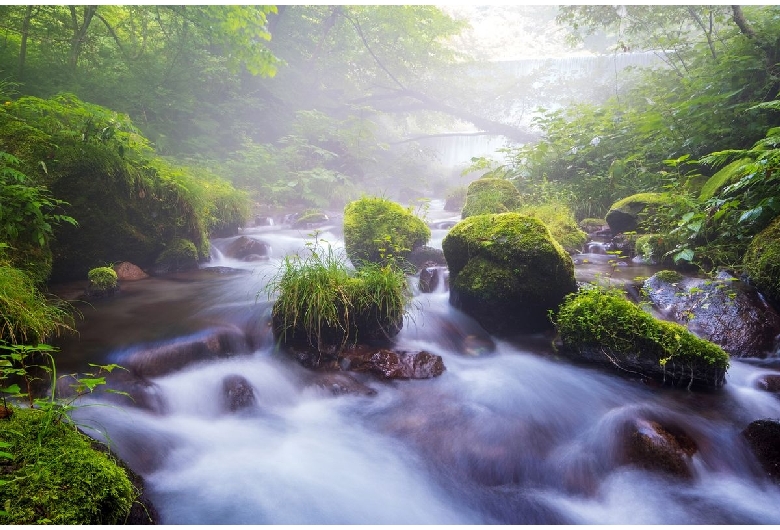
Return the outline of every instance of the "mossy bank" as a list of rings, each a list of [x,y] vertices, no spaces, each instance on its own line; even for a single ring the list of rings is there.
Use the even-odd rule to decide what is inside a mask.
[[[0,441],[2,445],[0,456],[0,524],[74,524],[109,525],[125,523],[138,494],[122,468],[112,457],[91,447],[90,439],[76,430],[73,425],[61,422],[51,422],[44,411],[16,407],[10,418],[0,420]]]

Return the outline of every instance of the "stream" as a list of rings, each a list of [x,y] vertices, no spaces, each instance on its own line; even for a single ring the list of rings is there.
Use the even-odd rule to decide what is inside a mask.
[[[88,363],[119,362],[138,346],[180,340],[213,326],[235,326],[253,335],[253,352],[192,364],[168,374],[149,378],[158,408],[144,408],[115,396],[81,398],[73,419],[96,438],[108,441],[114,451],[145,479],[147,492],[165,524],[780,524],[780,487],[768,481],[739,433],[753,420],[780,417],[780,399],[754,387],[754,380],[772,370],[733,359],[724,389],[709,394],[648,386],[639,380],[556,358],[550,334],[531,335],[511,342],[494,338],[495,352],[488,355],[463,355],[448,331],[454,326],[471,334],[485,334],[474,320],[450,306],[446,290],[420,294],[411,278],[415,295],[409,317],[395,341],[397,349],[426,350],[442,357],[447,370],[436,379],[382,381],[364,374],[351,374],[376,392],[335,395],[326,387],[311,383],[311,373],[276,351],[268,328],[271,304],[262,289],[285,255],[304,249],[311,232],[278,225],[247,228],[241,233],[271,244],[270,260],[250,263],[226,258],[220,253],[233,238],[213,240],[212,260],[199,270],[122,283],[119,295],[78,306],[85,317],[78,324],[79,336],[60,340],[59,373],[88,371]],[[682,426],[699,448],[692,458],[692,477],[682,478],[627,465],[619,456],[625,424],[638,417]],[[654,272],[634,264],[614,266],[595,256],[577,268],[578,280],[604,276],[618,283]],[[232,412],[224,406],[223,378],[239,374],[251,384],[256,405]],[[318,237],[342,250],[343,237],[337,224],[323,227]],[[458,220],[437,206],[428,215],[435,220]],[[447,229],[434,229],[430,245],[439,248]]]

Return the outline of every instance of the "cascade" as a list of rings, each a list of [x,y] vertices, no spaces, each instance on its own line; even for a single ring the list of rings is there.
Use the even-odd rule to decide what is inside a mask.
[[[780,416],[780,399],[755,387],[755,381],[768,369],[734,360],[724,390],[712,395],[646,386],[635,379],[558,360],[551,348],[551,336],[542,334],[509,341],[490,337],[474,320],[450,306],[446,291],[417,294],[395,346],[408,350],[426,350],[442,357],[447,371],[434,379],[386,382],[363,374],[353,374],[360,392],[335,393],[314,373],[279,352],[267,332],[271,302],[259,293],[286,254],[304,251],[310,234],[282,226],[246,228],[242,235],[266,242],[273,251],[268,262],[242,262],[220,254],[234,238],[213,240],[213,261],[201,270],[128,283],[116,298],[96,301],[79,326],[82,342],[62,343],[60,358],[69,370],[87,370],[88,363],[119,362],[140,347],[155,345],[158,350],[200,337],[193,331],[217,328],[234,335],[244,329],[248,338],[229,355],[199,360],[185,366],[159,366],[142,381],[148,401],[134,403],[107,396],[94,396],[76,403],[109,405],[76,408],[74,418],[82,428],[104,441],[145,480],[147,493],[166,524],[780,524],[780,487],[767,481],[738,433],[751,420]],[[628,428],[646,429],[655,422],[679,427],[692,438],[697,448],[684,476],[654,471],[625,462]],[[238,380],[250,397],[231,409],[225,387]],[[320,237],[343,249],[336,227],[325,227]],[[625,271],[602,268],[627,279],[647,272],[628,264]],[[437,228],[431,245],[440,247],[446,228]],[[443,224],[451,215],[437,210],[430,215]]]

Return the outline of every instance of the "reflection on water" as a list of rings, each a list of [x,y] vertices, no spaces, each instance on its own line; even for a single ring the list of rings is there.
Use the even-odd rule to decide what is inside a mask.
[[[780,524],[780,488],[765,481],[739,433],[751,420],[780,416],[780,400],[751,386],[757,375],[769,369],[735,361],[723,391],[707,394],[647,387],[640,381],[556,359],[548,333],[509,342],[490,337],[476,322],[448,305],[447,293],[417,294],[411,316],[397,339],[398,348],[430,351],[443,357],[447,371],[432,380],[382,382],[371,378],[360,379],[377,393],[335,395],[312,382],[311,374],[264,343],[242,356],[201,362],[146,382],[161,406],[152,410],[130,404],[80,408],[75,415],[80,424],[95,426],[95,437],[108,437],[117,453],[142,475],[165,524],[554,524]],[[170,341],[210,326],[230,324],[250,335],[268,324],[269,303],[260,290],[286,253],[304,251],[308,233],[272,225],[243,232],[271,245],[269,261],[246,263],[220,255],[231,239],[214,241],[215,258],[201,271],[122,284],[122,294],[85,310],[79,338],[62,342],[61,361],[71,369],[83,369],[87,362],[103,362],[132,345]],[[677,427],[696,443],[688,479],[627,465],[623,455],[626,427],[637,420]],[[237,375],[248,381],[255,396],[252,405],[234,412],[226,405],[223,381]],[[613,276],[625,282],[647,273],[630,265]],[[335,233],[326,229],[324,239],[342,247]],[[577,271],[596,275],[596,264],[584,264]],[[613,267],[607,263],[597,274],[611,276]]]

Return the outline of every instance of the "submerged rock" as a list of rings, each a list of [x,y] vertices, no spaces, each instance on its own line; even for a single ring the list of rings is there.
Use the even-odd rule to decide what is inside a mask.
[[[753,421],[742,431],[742,435],[750,446],[767,475],[776,482],[780,483],[780,422],[767,419]]]
[[[764,374],[759,377],[755,382],[754,386],[758,389],[773,393],[780,393],[780,374]],[[780,440],[777,442],[780,443]]]
[[[245,377],[236,374],[232,374],[225,377],[222,381],[222,391],[226,407],[229,411],[234,412],[239,410],[253,407],[256,402],[253,388],[251,384]]]
[[[402,351],[395,351],[379,348],[373,348],[365,346],[357,346],[340,353],[340,363],[343,368],[353,371],[371,373],[385,379],[426,379],[441,375],[445,369],[441,356],[435,355],[425,351],[414,352]]]
[[[690,466],[692,457],[698,449],[694,439],[682,432],[672,432],[656,421],[638,418],[629,423],[625,432],[624,458],[626,462],[641,468],[664,473],[684,478],[691,478],[692,474]]]
[[[349,374],[338,372],[315,372],[308,378],[307,385],[314,386],[323,389],[335,396],[350,394],[356,395],[371,396],[376,395],[377,391],[357,380],[356,378]]]
[[[256,259],[249,260],[249,256],[256,256],[260,259],[264,258],[267,259],[270,253],[271,246],[264,242],[245,236],[239,236],[226,247],[223,253],[226,257],[251,261]]]
[[[435,265],[436,264],[431,264],[421,269],[419,277],[419,288],[422,293],[431,293],[439,290],[439,286],[448,287],[449,279],[449,272],[447,268]]]
[[[717,344],[733,357],[765,357],[777,351],[780,328],[780,314],[762,299],[755,289],[722,270],[714,279],[686,278],[670,271],[661,271],[645,281],[644,289],[650,300],[662,314],[684,325],[698,336]]]
[[[135,375],[142,378],[162,376],[182,369],[194,363],[244,353],[249,353],[250,349],[245,335],[237,326],[224,326],[210,328],[194,334],[174,339],[170,341],[144,346],[139,346],[125,353],[116,361]]]

